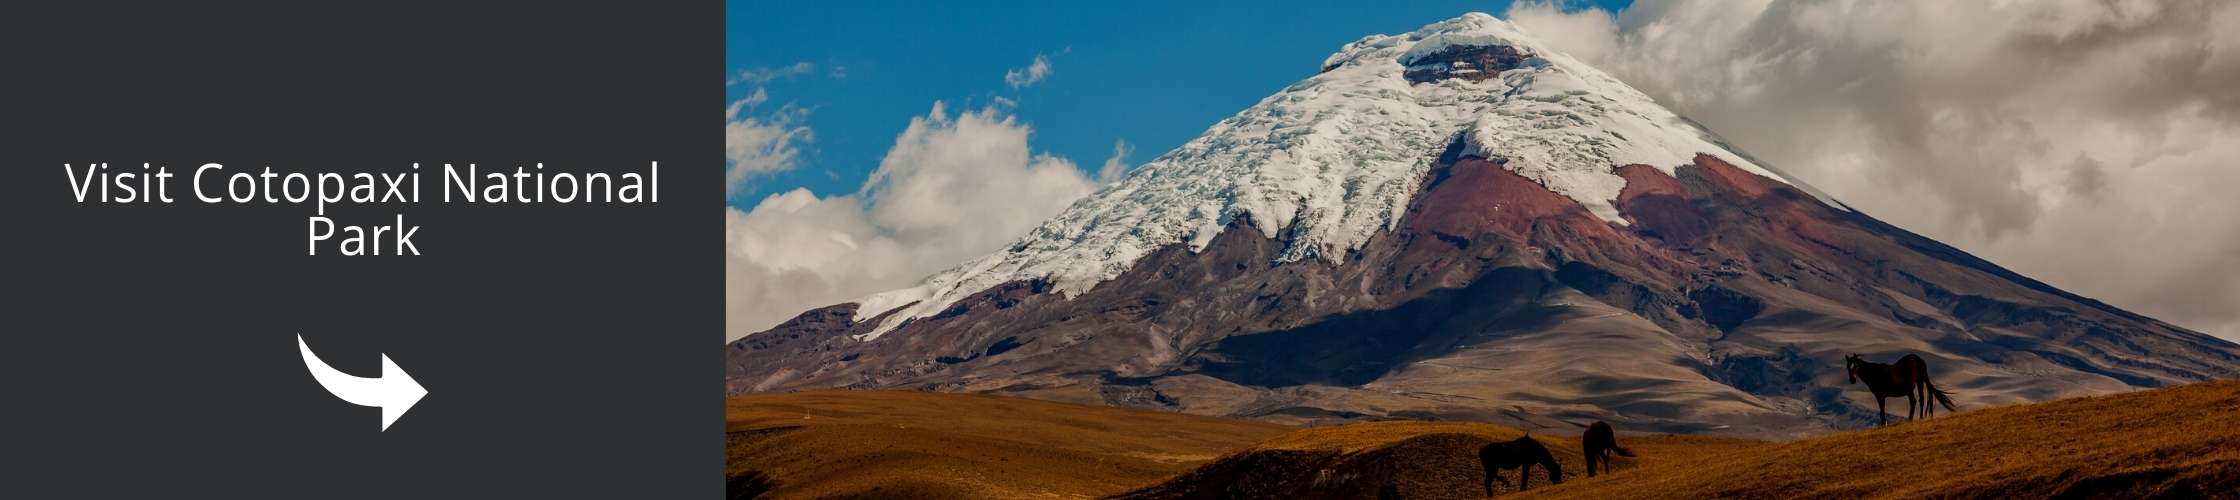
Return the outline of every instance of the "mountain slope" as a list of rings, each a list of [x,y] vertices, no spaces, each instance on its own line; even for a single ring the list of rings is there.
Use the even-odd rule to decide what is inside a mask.
[[[1325,61],[1322,71],[1211,127],[1199,137],[1139,168],[1124,181],[1072,206],[1007,250],[929,278],[923,286],[873,295],[854,316],[859,322],[893,309],[899,313],[864,336],[875,337],[907,320],[935,314],[967,295],[1008,282],[1046,279],[1059,291],[1075,295],[1126,271],[1138,258],[1179,241],[1201,250],[1241,215],[1253,215],[1252,230],[1283,241],[1282,263],[1314,258],[1337,264],[1379,231],[1394,228],[1438,151],[1459,137],[1467,155],[1522,159],[1512,170],[1565,195],[1611,222],[1626,224],[1609,205],[1626,183],[1608,170],[1614,165],[1645,163],[1670,171],[1699,152],[1721,152],[1746,171],[1773,176],[1735,154],[1713,137],[1606,74],[1549,50],[1508,24],[1485,14],[1470,14],[1402,36],[1371,36],[1348,45]]]
[[[1842,355],[1855,352],[1886,361],[1911,352],[1927,357],[1937,382],[1969,406],[2045,400],[2236,375],[2240,347],[2059,290],[1844,207],[1762,166],[1614,79],[1552,51],[1499,19],[1473,13],[1404,35],[1364,37],[1327,60],[1321,73],[1279,92],[1073,206],[1010,248],[927,279],[924,285],[817,310],[727,345],[726,390],[732,393],[826,387],[883,387],[995,393],[1296,422],[1385,417],[1494,420],[1525,428],[1567,428],[1566,421],[1602,418],[1627,428],[1774,436],[1806,434],[1872,423],[1874,404],[1845,385]]]

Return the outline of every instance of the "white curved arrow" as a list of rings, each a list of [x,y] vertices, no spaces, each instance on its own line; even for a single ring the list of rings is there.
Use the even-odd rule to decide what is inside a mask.
[[[298,334],[299,347],[306,366],[320,385],[343,401],[362,406],[380,407],[381,411],[381,429],[385,430],[427,394],[427,390],[383,353],[382,358],[382,376],[371,378],[352,376],[329,366],[311,351],[301,334]]]

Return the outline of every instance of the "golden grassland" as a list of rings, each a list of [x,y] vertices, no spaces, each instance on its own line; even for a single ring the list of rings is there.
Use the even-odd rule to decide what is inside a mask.
[[[1256,498],[1304,499],[1309,498],[1483,498],[1486,486],[1477,451],[1488,443],[1518,439],[1524,432],[1497,425],[1461,422],[1390,421],[1351,424],[1298,430],[1244,447],[1214,462],[1168,480],[1117,496],[1133,499]],[[1626,440],[1625,445],[1638,455],[1664,457],[1674,463],[1764,447],[1769,443],[1740,439],[1696,436],[1642,436]],[[1565,481],[1584,479],[1584,461],[1576,435],[1532,434],[1558,462]],[[1517,470],[1501,471],[1502,481],[1492,485],[1497,496],[1512,493],[1521,485],[1530,485],[1529,492],[1550,487],[1549,470],[1534,466],[1529,482],[1521,483]],[[1616,458],[1617,467],[1634,467],[1634,459]]]
[[[1495,425],[1457,422],[1374,422],[1302,429],[1245,421],[987,396],[885,391],[821,391],[744,396],[728,400],[727,472],[735,476],[752,471],[774,482],[770,497],[927,498],[1077,498],[1116,495],[1138,498],[1376,498],[1379,493],[1408,498],[1472,498],[1484,496],[1474,451],[1485,443],[1517,438],[1520,431]],[[2219,381],[2133,393],[1968,411],[1929,420],[1781,443],[1698,436],[1620,435],[1619,442],[1640,457],[1617,459],[1617,472],[1586,479],[1576,435],[1534,435],[1562,465],[1566,483],[1554,486],[1536,466],[1528,492],[1497,485],[1497,495],[1540,498],[2097,497],[2240,498],[2240,381]],[[1502,473],[1513,486],[1515,470]]]
[[[995,396],[897,391],[818,391],[814,392],[748,395],[727,400],[727,476],[756,472],[771,481],[770,498],[1083,498],[1109,494],[1152,483],[1232,450],[1292,429],[1274,424],[1142,410],[1086,406]]]
[[[1532,497],[1557,498],[1706,498],[1879,497],[1906,498],[2031,498],[2040,497],[2105,498],[2240,498],[2240,381],[2215,381],[2147,391],[1978,410],[1940,418],[1692,458],[1683,463],[1663,463],[1656,452],[1643,452],[1643,467],[1603,478],[1530,491]]]

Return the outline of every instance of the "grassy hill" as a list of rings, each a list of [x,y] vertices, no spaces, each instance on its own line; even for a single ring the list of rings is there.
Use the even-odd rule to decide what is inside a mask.
[[[1116,495],[1137,498],[1372,498],[1387,488],[1405,498],[1474,498],[1483,494],[1474,450],[1488,442],[1523,435],[1510,427],[1458,422],[1377,422],[1302,429],[1231,420],[987,396],[877,391],[826,391],[746,396],[729,400],[728,472],[736,478],[753,471],[774,484],[771,497],[1070,498]],[[2240,497],[2240,381],[2221,381],[2124,394],[1968,411],[1932,420],[1782,443],[1690,436],[1620,435],[1620,442],[1640,457],[1618,460],[1616,473],[1585,479],[1576,435],[1535,435],[1562,463],[1567,482],[1553,486],[1536,467],[1530,490],[1514,496],[1531,498],[2014,497]]]

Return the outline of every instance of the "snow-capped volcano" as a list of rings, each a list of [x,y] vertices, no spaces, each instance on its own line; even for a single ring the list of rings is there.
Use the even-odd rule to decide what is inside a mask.
[[[1569,197],[1607,221],[1628,224],[1613,206],[1626,182],[1614,170],[1629,163],[1656,166],[1668,174],[1700,153],[1712,154],[1746,171],[1796,184],[1727,147],[1722,141],[1616,79],[1552,50],[1503,20],[1473,12],[1402,35],[1376,35],[1351,43],[1324,61],[1321,71],[1216,124],[1192,141],[1145,164],[1123,182],[1086,198],[1031,232],[1008,249],[931,277],[923,285],[864,298],[855,318],[859,322],[901,308],[866,335],[874,338],[904,321],[936,313],[968,294],[1007,282],[1047,279],[1059,293],[1078,294],[1119,275],[1149,252],[1179,241],[1201,250],[1239,214],[1251,213],[1261,235],[1285,241],[1284,262],[1317,257],[1339,264],[1377,232],[1395,227],[1438,151],[1461,136],[1470,154],[1513,159],[1515,172]],[[1471,55],[1496,49],[1512,58],[1478,65]]]
[[[1316,419],[1385,415],[1476,418],[1499,412],[1529,427],[1537,417],[1586,416],[1687,431],[1746,424],[1762,432],[1798,432],[1851,419],[1840,385],[1842,353],[1922,353],[1977,404],[2029,400],[2236,374],[2240,350],[2228,343],[2074,296],[1857,213],[1756,161],[1632,88],[1487,14],[1468,14],[1405,34],[1362,38],[1329,57],[1317,73],[1270,96],[1060,213],[1006,249],[931,277],[920,285],[818,310],[731,344],[727,384],[734,392],[829,386],[909,387],[998,392],[1248,416]]]

